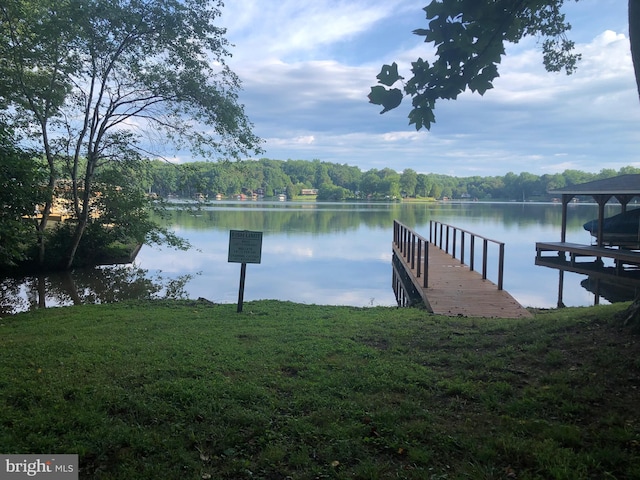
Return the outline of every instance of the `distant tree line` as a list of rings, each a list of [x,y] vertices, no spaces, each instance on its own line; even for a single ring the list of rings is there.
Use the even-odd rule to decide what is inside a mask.
[[[336,201],[355,199],[389,199],[412,198],[491,200],[547,200],[551,198],[547,191],[572,185],[624,174],[640,173],[640,168],[603,169],[598,173],[590,173],[577,170],[566,170],[562,173],[538,175],[525,172],[518,174],[510,172],[503,176],[488,176],[457,177],[438,174],[424,174],[408,168],[399,173],[391,168],[362,170],[358,167],[316,160],[275,160],[263,158],[259,160],[232,162],[193,162],[182,164],[172,164],[158,160],[150,161],[145,186],[148,190],[162,197],[174,196],[188,198],[202,195],[212,199],[218,194],[228,198],[243,194],[259,193],[267,197],[285,193],[288,198],[296,198],[306,189],[317,189],[317,200]]]

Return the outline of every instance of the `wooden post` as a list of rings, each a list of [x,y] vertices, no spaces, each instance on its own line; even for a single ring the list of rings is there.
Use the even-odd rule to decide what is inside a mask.
[[[243,308],[243,301],[245,284],[246,270],[246,263],[242,263],[241,266],[240,282],[239,289],[238,302],[237,309],[237,313],[241,313]]]
[[[425,241],[424,248],[424,253],[423,282],[423,286],[424,288],[428,288],[429,265],[429,243]]]
[[[475,250],[475,235],[471,233],[470,238],[470,262],[469,266],[471,271],[474,271]]]
[[[499,255],[498,278],[498,289],[503,291],[504,264],[504,253],[505,247],[504,243],[500,243],[499,246]]]
[[[408,240],[408,230],[404,227],[403,226],[402,235],[402,246],[401,251],[403,254],[404,258],[408,258],[407,246]]]
[[[561,238],[561,242],[564,243],[566,242],[567,218],[567,208],[569,203],[573,197],[573,195],[563,194],[562,197],[562,203]]]
[[[411,259],[410,264],[412,269],[416,268],[415,267],[415,254],[416,240],[416,236],[414,232],[412,230],[411,235],[410,253]]]
[[[483,241],[483,250],[482,271],[482,278],[486,280],[487,278],[487,264],[488,246],[488,242],[485,238]]]
[[[564,279],[564,270],[560,269],[559,270],[559,274],[558,295],[557,308],[564,308],[565,306],[564,302],[563,301]]]
[[[452,256],[455,260],[457,251],[456,252],[457,232],[457,228],[453,228],[453,235],[452,252]]]
[[[611,195],[593,195],[593,197],[596,201],[598,205],[598,219],[597,242],[597,246],[602,247],[604,243],[603,240],[603,234],[604,214],[605,206],[608,201],[611,197]]]
[[[446,235],[445,246],[446,244],[445,252],[448,253],[449,253],[449,241],[450,227],[448,224],[446,227]]]

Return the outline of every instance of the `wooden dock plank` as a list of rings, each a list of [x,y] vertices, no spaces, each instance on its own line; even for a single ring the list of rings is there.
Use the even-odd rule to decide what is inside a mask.
[[[537,258],[544,258],[542,252],[563,253],[569,253],[575,259],[576,256],[589,257],[601,257],[610,258],[618,261],[637,265],[640,264],[640,252],[621,248],[600,247],[589,245],[578,244],[566,242],[536,242],[536,254]]]
[[[428,284],[427,288],[422,287],[423,278],[417,278],[417,272],[403,256],[398,247],[394,243],[393,248],[395,253],[403,264],[407,272],[411,272],[411,278],[418,291],[422,296],[425,304],[429,310],[436,314],[452,316],[507,318],[529,318],[533,315],[515,300],[507,291],[498,289],[496,284],[488,280],[483,279],[479,272],[474,271],[433,244],[429,244],[429,265]],[[419,263],[420,259],[416,259],[415,266]]]

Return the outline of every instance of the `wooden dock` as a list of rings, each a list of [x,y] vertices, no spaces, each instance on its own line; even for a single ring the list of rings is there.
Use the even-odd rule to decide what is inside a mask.
[[[621,269],[624,264],[636,266],[640,265],[640,252],[636,250],[630,250],[622,248],[617,248],[603,247],[563,242],[536,242],[536,260],[541,261],[550,257],[543,255],[543,252],[552,252],[552,257],[565,259],[566,254],[569,254],[569,262],[572,266],[578,263],[578,258],[586,258],[590,257],[595,259],[604,258],[611,258],[616,264],[618,269]]]
[[[407,249],[394,241],[392,245],[395,258],[394,269],[399,269],[398,274],[412,283],[410,288],[413,294],[417,293],[428,310],[435,314],[450,316],[506,318],[529,318],[533,315],[515,300],[510,294],[486,278],[482,273],[475,271],[437,246],[423,239],[425,245],[420,248]],[[424,251],[429,253],[425,263]]]

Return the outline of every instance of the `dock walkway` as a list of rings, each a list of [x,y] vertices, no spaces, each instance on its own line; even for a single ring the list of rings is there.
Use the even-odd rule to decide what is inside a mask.
[[[426,308],[434,314],[453,316],[507,318],[529,318],[533,315],[507,292],[488,279],[484,279],[482,275],[430,242],[426,248],[414,251],[415,261],[411,263],[411,257],[402,252],[401,247],[394,242],[392,245],[394,254],[413,285],[413,291],[419,294]],[[424,269],[424,250],[428,251],[428,286],[424,287],[424,272],[418,272],[418,268]],[[419,254],[423,258],[416,258]]]

